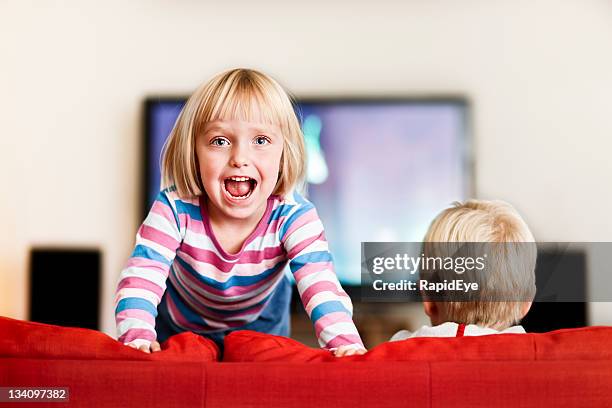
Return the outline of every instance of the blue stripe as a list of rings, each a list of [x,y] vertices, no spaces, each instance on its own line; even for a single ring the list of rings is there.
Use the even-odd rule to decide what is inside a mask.
[[[168,189],[164,189],[166,190],[161,191],[156,198],[156,200],[160,202],[166,206],[169,207],[173,214],[176,223],[177,229],[180,229],[180,224],[178,216],[173,208],[167,195],[166,196],[166,191],[168,191]]]
[[[290,265],[291,272],[294,273],[301,269],[304,265],[308,263],[329,262],[333,261],[330,251],[318,251],[305,254],[297,257],[291,260]]]
[[[274,274],[286,264],[286,260],[282,260],[272,267],[255,276],[233,276],[225,282],[220,282],[211,278],[203,276],[199,273],[189,264],[179,257],[175,258],[180,265],[201,283],[219,290],[225,290],[231,287],[238,286],[248,286],[257,283],[266,279],[270,276]]]
[[[178,214],[188,214],[191,219],[195,220],[202,221],[202,218],[200,210],[200,206],[189,203],[184,202],[180,200],[176,200],[175,202],[177,209]]]
[[[133,253],[132,251],[131,257],[137,257],[144,258],[156,261],[163,263],[169,267],[172,261],[163,256],[153,249],[144,245],[140,244],[135,247]]]
[[[183,300],[174,287],[170,283],[167,288],[167,294],[171,297],[173,302],[178,309],[180,314],[190,323],[194,324],[208,327],[201,315],[195,312],[183,302]]]
[[[257,308],[269,300],[270,296],[274,293],[274,291],[263,299],[255,304],[249,306],[245,308],[228,310],[219,309],[212,307],[207,306],[194,299],[189,292],[183,286],[183,290],[191,299],[191,300],[201,308],[209,311],[212,313],[228,316],[233,316],[239,313],[249,310]],[[176,293],[176,300],[174,295],[173,298],[178,308],[179,304],[184,305],[184,307],[188,308],[191,313],[194,313],[191,308],[183,303],[182,296],[176,289],[173,283],[169,281],[168,289],[172,288],[171,289],[171,293]],[[179,308],[182,314],[183,308]]]
[[[308,204],[312,205],[312,203],[311,203],[307,200],[300,194],[297,192],[295,190],[293,194],[295,199],[299,204],[305,205],[309,205]]]
[[[283,224],[280,230],[279,236],[281,237],[281,241],[284,240],[286,231],[292,224],[294,222],[301,216],[315,207],[311,203],[310,205],[306,205],[301,207],[290,216]]]
[[[315,307],[312,311],[311,315],[311,319],[314,325],[317,320],[325,315],[336,312],[342,312],[346,313],[350,316],[351,314],[344,306],[340,301],[327,301]]]
[[[118,304],[116,308],[115,313],[116,314],[124,310],[135,309],[143,310],[151,314],[155,317],[157,316],[157,309],[152,303],[145,299],[132,297],[128,297],[121,300]]]
[[[272,214],[271,212],[269,223],[280,218],[289,214],[295,206],[294,205],[290,205],[286,204],[288,205],[282,205],[273,210]]]

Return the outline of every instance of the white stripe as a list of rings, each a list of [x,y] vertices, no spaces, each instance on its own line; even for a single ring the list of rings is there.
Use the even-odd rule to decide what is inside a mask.
[[[298,253],[294,255],[295,258],[308,253],[322,251],[329,251],[329,249],[327,241],[323,240],[316,240],[309,245],[304,248]]]
[[[145,289],[135,288],[123,288],[118,291],[116,297],[120,300],[126,298],[139,298],[144,299],[150,302],[155,306],[157,306],[161,299],[154,293],[150,291]]]
[[[231,296],[221,296],[211,293],[200,287],[190,286],[188,281],[179,273],[174,273],[171,278],[174,285],[177,286],[177,282],[174,281],[175,278],[181,285],[180,289],[190,294],[198,300],[203,305],[221,310],[229,310],[242,309],[250,306],[265,298],[275,287],[279,279],[268,280],[260,287],[241,295]],[[241,302],[234,305],[226,305],[222,303]],[[278,276],[283,277],[282,272]]]
[[[323,226],[319,218],[299,227],[295,230],[289,235],[285,237],[285,245],[288,251],[296,245],[306,240],[320,235],[323,230]]]
[[[132,277],[136,277],[144,279],[154,283],[159,286],[164,290],[166,289],[166,276],[164,276],[159,272],[155,269],[151,268],[141,267],[132,266],[123,270],[120,276],[120,281],[126,278]]]
[[[278,246],[280,241],[278,235],[279,231],[267,231],[263,236],[259,236],[254,239],[245,247],[245,250],[262,250],[266,248]]]
[[[202,233],[196,232],[190,229],[188,229],[185,235],[184,243],[195,248],[209,250],[214,252],[222,258],[216,248],[211,238],[210,238],[203,229]]]
[[[219,282],[226,282],[234,276],[242,276],[246,277],[251,276],[256,276],[260,275],[280,262],[286,259],[286,255],[282,254],[276,257],[265,260],[262,259],[260,262],[250,263],[234,264],[230,271],[224,272],[212,264],[196,260],[188,254],[181,251],[178,256],[198,272],[199,275],[213,279]]]
[[[120,334],[120,336],[124,334],[129,330],[134,329],[144,329],[149,330],[155,334],[154,326],[142,320],[134,318],[126,318],[117,325],[117,329]]]
[[[174,219],[170,220],[159,214],[152,212],[150,212],[147,217],[143,223],[143,225],[153,228],[171,237],[180,242],[181,238],[179,231],[177,229],[176,222]]]
[[[283,200],[282,203],[286,205],[298,205],[295,195],[296,194],[295,190],[291,190],[288,194],[285,195]]]
[[[212,319],[218,319],[218,317],[210,315],[217,310],[232,310],[243,309],[251,307],[258,302],[250,299],[246,302],[242,302],[238,304],[234,305],[228,305],[224,308],[218,307],[221,305],[215,304],[208,306],[213,309],[212,311],[206,310],[203,302],[201,302],[201,299],[198,299],[199,303],[195,303],[189,296],[182,295],[185,289],[181,287],[178,287],[175,283],[175,287],[181,297],[182,301],[189,305],[193,309],[203,318]]]
[[[167,261],[172,261],[176,255],[176,252],[167,248],[164,246],[155,242],[144,238],[139,236],[137,241],[137,245],[142,245],[151,249],[152,249],[164,257]]]
[[[195,231],[191,229],[187,229],[183,242],[195,248],[208,250],[213,252],[219,256],[219,258],[228,263],[233,263],[237,262],[237,259],[230,260],[223,257],[211,239],[206,233],[203,226],[202,228],[202,232]],[[245,246],[244,251],[262,251],[267,248],[273,248],[279,245],[278,231],[272,231],[270,232],[266,232],[263,236],[259,236],[253,239],[250,243]]]
[[[322,344],[327,344],[334,338],[339,335],[359,335],[353,323],[351,322],[339,322],[327,326],[320,332],[319,336],[319,340],[324,342]]]
[[[334,272],[329,269],[330,268],[326,268],[320,271],[311,273],[303,277],[297,284],[298,292],[301,294],[312,285],[318,282],[325,281],[329,281],[335,284],[337,281],[337,277]]]
[[[326,302],[331,301],[338,301],[342,303],[344,307],[347,307],[346,301],[349,297],[343,297],[339,296],[332,292],[328,291],[322,291],[312,296],[308,303],[305,307],[307,314],[310,316],[313,309],[317,306]],[[350,311],[350,307],[346,309]]]
[[[188,229],[185,235],[183,242],[195,248],[207,250],[211,251],[218,255],[220,259],[227,263],[234,263],[238,261],[238,259],[225,259],[218,250],[211,238],[207,235],[205,231],[201,233]],[[244,251],[262,251],[267,248],[273,248],[279,245],[278,233],[274,231],[255,238],[249,244],[245,246]]]

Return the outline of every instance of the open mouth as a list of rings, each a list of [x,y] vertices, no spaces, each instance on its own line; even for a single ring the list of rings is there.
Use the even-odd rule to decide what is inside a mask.
[[[224,184],[225,189],[231,198],[236,199],[243,200],[248,198],[252,193],[257,185],[257,181],[249,177],[232,176],[225,179]]]

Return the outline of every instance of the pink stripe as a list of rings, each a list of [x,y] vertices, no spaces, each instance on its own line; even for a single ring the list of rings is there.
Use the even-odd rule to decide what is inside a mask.
[[[176,323],[182,327],[193,331],[197,331],[202,329],[202,325],[199,325],[187,322],[184,317],[180,312],[178,308],[174,302],[171,296],[167,296],[166,299],[167,305],[169,312],[174,319]]]
[[[118,342],[127,343],[132,341],[138,339],[153,341],[156,339],[153,331],[145,329],[131,329],[118,338]]]
[[[211,278],[219,282],[226,282],[228,278],[240,276],[241,277],[255,277],[259,276],[267,270],[279,265],[286,263],[286,258],[284,254],[282,254],[276,258],[266,259],[259,262],[248,264],[235,264],[231,270],[226,272],[209,263],[199,262],[190,257],[188,254],[181,253],[179,256],[183,263],[186,263],[194,270],[193,275]]]
[[[154,242],[161,245],[170,250],[175,251],[178,247],[180,243],[175,239],[167,234],[153,227],[143,224],[139,230],[139,235],[143,238]]]
[[[160,299],[163,295],[164,289],[160,287],[156,284],[150,281],[143,278],[137,277],[129,277],[121,280],[118,286],[117,292],[124,288],[129,288],[144,289],[156,294]]]
[[[293,258],[297,256],[301,251],[311,245],[318,240],[325,242],[325,237],[322,231],[319,235],[307,238],[293,246],[288,252],[288,257]]]
[[[315,328],[316,337],[319,338],[321,332],[327,327],[333,324],[343,322],[349,323],[353,323],[351,316],[344,312],[333,312],[325,315],[320,318],[316,321],[314,326]]]
[[[333,270],[333,264],[330,262],[324,262],[322,263],[313,263],[307,264],[300,268],[297,272],[293,274],[295,279],[298,284],[303,278],[314,273],[320,272],[326,269]]]
[[[268,225],[267,230],[269,232],[279,231],[279,225],[282,225],[282,222],[288,217],[284,216],[271,221]]]
[[[161,216],[169,221],[173,224],[176,224],[174,213],[171,207],[167,206],[167,205],[160,201],[156,200],[153,204],[153,205],[150,212],[154,213]]]
[[[242,326],[246,323],[240,320],[238,321],[220,321],[212,318],[208,319],[204,316],[199,316],[202,320],[201,324],[192,323],[188,322],[185,318],[180,312],[172,300],[172,299],[169,295],[167,298],[169,312],[175,319],[177,324],[182,327],[189,330],[196,332],[200,332],[207,329],[212,327],[217,328],[221,325],[221,328],[230,328]],[[209,320],[219,324],[212,325],[206,321]]]
[[[309,304],[311,298],[317,294],[324,292],[330,292],[340,297],[348,297],[343,290],[338,290],[337,286],[333,282],[327,281],[321,281],[315,283],[309,287],[301,294],[301,298],[303,303],[305,307]]]
[[[145,268],[153,270],[160,273],[163,277],[167,277],[169,266],[159,261],[153,260],[147,258],[141,257],[131,257],[127,263],[126,268],[133,267]]]
[[[181,278],[188,280],[192,286],[200,288],[205,292],[221,296],[237,296],[254,291],[262,286],[270,283],[270,279],[265,279],[251,285],[245,286],[232,286],[225,290],[221,290],[205,284],[197,280],[189,271],[185,270],[180,263],[176,263],[175,266],[179,270]]]
[[[210,305],[209,308],[231,311],[231,308],[225,309],[221,309],[218,303],[211,303],[201,296],[200,294],[192,292],[186,292],[184,288],[173,279],[172,280],[175,290],[181,294],[181,296],[189,306],[204,317],[213,318],[223,320],[230,316],[233,317],[237,317],[257,313],[264,307],[261,305],[252,305],[266,296],[266,291],[257,297],[231,305],[239,309],[246,308],[246,310],[232,313],[229,316],[225,313],[217,313],[216,311],[197,306],[192,303],[198,303],[204,306]],[[188,298],[192,302],[187,302]],[[196,298],[194,302],[194,297]]]
[[[292,223],[285,233],[284,237],[281,238],[285,241],[293,232],[301,227],[310,223],[314,221],[320,220],[314,207],[312,209],[301,215],[296,219]]]
[[[194,247],[184,242],[181,246],[181,251],[188,255],[192,258],[200,262],[207,263],[213,265],[222,272],[230,272],[235,264],[248,264],[259,263],[266,260],[272,259],[284,254],[283,248],[279,246],[273,247],[268,247],[261,250],[249,250],[245,251],[241,254],[240,259],[235,262],[225,262],[218,254],[211,250]]]
[[[174,286],[178,286],[177,279],[180,277],[182,281],[187,281],[186,284],[189,287],[194,289],[189,291],[196,297],[197,297],[199,301],[208,306],[213,307],[217,307],[222,304],[226,304],[230,305],[243,303],[245,299],[237,300],[233,302],[225,302],[221,303],[218,301],[206,299],[204,294],[200,294],[194,290],[197,288],[206,293],[209,293],[223,297],[230,296],[228,293],[235,287],[230,288],[225,291],[215,289],[200,282],[188,272],[183,269],[181,265],[177,265],[178,271],[177,276],[171,276],[171,280]],[[258,282],[257,287],[258,287],[270,282],[268,281]],[[245,291],[250,293],[253,289]]]
[[[325,348],[335,348],[343,345],[360,344],[363,348],[363,343],[358,335],[350,334],[342,334],[344,335],[339,335],[333,338],[326,344]]]
[[[138,319],[155,326],[155,318],[149,313],[143,310],[137,309],[127,309],[129,310],[124,310],[120,312],[116,315],[116,323],[118,324],[124,320],[133,318]]]
[[[200,220],[196,220],[191,218],[188,214],[182,213],[178,215],[180,224],[183,226],[187,226],[188,230],[200,235],[207,235],[205,231],[204,223]]]
[[[202,216],[206,232],[214,244],[216,248],[224,258],[232,260],[238,260],[247,246],[253,241],[258,238],[264,236],[268,225],[266,221],[270,216],[271,212],[278,202],[275,196],[272,196],[268,198],[265,212],[255,229],[246,239],[243,243],[237,254],[230,254],[225,251],[218,241],[212,230],[209,219],[205,213],[203,212]],[[200,206],[201,210],[206,208],[203,196],[200,196]]]

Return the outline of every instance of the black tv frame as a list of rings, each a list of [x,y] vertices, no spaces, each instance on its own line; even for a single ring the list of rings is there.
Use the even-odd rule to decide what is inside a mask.
[[[351,104],[402,103],[425,105],[454,104],[461,107],[463,114],[463,125],[464,167],[466,184],[464,193],[466,197],[476,198],[476,188],[475,161],[474,156],[475,146],[472,127],[472,104],[466,96],[450,94],[442,94],[440,95],[352,95],[348,96],[330,95],[315,95],[298,97],[294,96],[294,104],[337,104],[344,103]],[[183,103],[187,100],[187,96],[178,96],[152,96],[145,98],[144,105],[142,143],[144,155],[141,177],[142,194],[141,203],[142,218],[146,217],[149,210],[148,198],[151,192],[149,188],[151,150],[151,144],[149,139],[152,108],[155,103]],[[361,299],[362,285],[341,284],[353,301]],[[300,310],[302,304],[296,291],[294,289],[291,304],[292,311]],[[302,121],[302,112],[297,109],[298,119]]]

